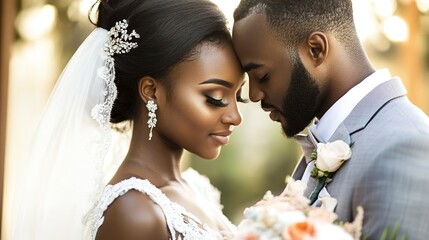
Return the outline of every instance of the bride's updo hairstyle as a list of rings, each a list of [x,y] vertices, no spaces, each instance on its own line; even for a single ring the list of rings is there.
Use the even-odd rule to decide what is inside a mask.
[[[125,54],[114,55],[116,75],[115,81],[118,91],[118,97],[115,102],[111,114],[111,122],[116,123],[134,119],[138,105],[138,80],[145,76],[150,76],[162,82],[171,91],[174,80],[169,79],[169,73],[175,65],[190,58],[197,50],[197,46],[204,42],[208,41],[218,45],[232,40],[226,25],[226,20],[223,14],[214,3],[209,0],[100,0],[98,4],[98,18],[95,24],[99,27],[109,30],[115,23],[124,19],[128,20],[129,25],[128,29],[134,29],[141,37],[132,41],[138,42],[138,47]]]

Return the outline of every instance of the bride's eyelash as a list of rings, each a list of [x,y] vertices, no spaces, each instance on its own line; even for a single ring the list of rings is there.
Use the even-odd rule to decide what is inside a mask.
[[[237,93],[236,100],[238,102],[244,103],[248,103],[249,101],[249,99],[246,99],[242,98],[241,93],[242,93],[242,89],[240,88]]]
[[[220,107],[224,107],[228,106],[228,103],[225,103],[223,99],[216,99],[209,96],[206,96],[206,102],[213,105]],[[236,98],[237,102],[246,103],[250,102],[249,101],[249,99],[243,99],[239,94]]]
[[[249,99],[243,99],[239,94],[236,99],[237,99],[237,102],[246,103],[250,102],[249,101]]]
[[[216,99],[209,96],[206,96],[206,102],[215,106],[220,107],[225,107],[229,105],[226,103],[224,103],[223,99]]]

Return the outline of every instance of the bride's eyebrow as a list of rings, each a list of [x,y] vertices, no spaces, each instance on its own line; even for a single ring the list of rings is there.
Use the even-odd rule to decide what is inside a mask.
[[[200,83],[199,85],[208,84],[216,84],[221,85],[228,88],[232,88],[233,86],[234,85],[230,82],[224,80],[218,79],[210,79]]]

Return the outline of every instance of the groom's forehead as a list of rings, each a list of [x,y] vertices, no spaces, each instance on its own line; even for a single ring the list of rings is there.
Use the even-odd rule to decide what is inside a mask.
[[[261,34],[266,35],[270,34],[267,18],[267,16],[263,13],[252,13],[240,20],[235,22],[233,26],[233,38],[235,37],[246,36],[250,36],[254,37]]]
[[[275,36],[267,22],[267,17],[262,13],[254,13],[234,23],[233,34],[233,41],[234,47],[240,59],[242,66],[245,67],[251,63],[263,64],[263,59],[273,59],[273,52],[284,51],[284,47]]]
[[[232,36],[234,45],[237,51],[244,49],[247,51],[261,44],[263,39],[269,37],[266,24],[266,19],[265,15],[257,14],[250,14],[250,15],[234,23]]]

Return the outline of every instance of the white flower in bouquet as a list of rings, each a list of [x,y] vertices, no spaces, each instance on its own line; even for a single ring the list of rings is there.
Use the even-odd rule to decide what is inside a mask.
[[[361,233],[349,228],[351,233],[347,232],[345,228],[335,223],[337,216],[333,211],[336,204],[336,200],[332,198],[326,198],[322,199],[322,207],[318,208],[314,207],[308,205],[308,200],[303,195],[302,182],[289,179],[289,184],[283,193],[279,196],[274,196],[268,191],[262,200],[253,206],[245,209],[244,213],[245,219],[238,225],[237,232],[233,239],[236,240],[331,240],[346,240],[359,239]],[[353,224],[361,227],[363,211],[359,208],[358,216]]]
[[[306,209],[308,207],[309,203],[309,199],[308,199],[304,196],[304,192],[307,186],[300,180],[294,180],[290,177],[287,177],[285,181],[289,183],[281,195],[282,196],[284,197],[283,201],[289,202],[291,206],[292,206],[297,209],[302,210]]]

